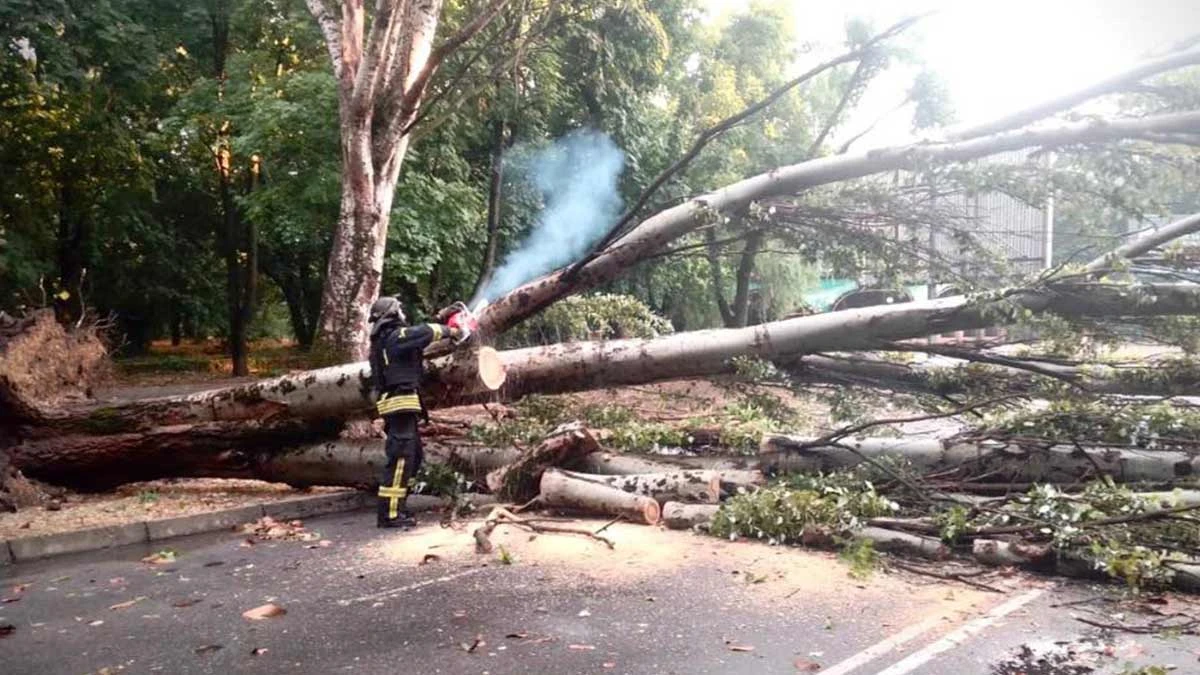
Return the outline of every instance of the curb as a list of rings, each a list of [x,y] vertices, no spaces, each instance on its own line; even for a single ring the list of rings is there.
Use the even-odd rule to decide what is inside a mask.
[[[373,504],[373,497],[370,493],[353,491],[305,497],[290,498],[274,502],[199,514],[117,525],[10,540],[0,540],[0,566],[77,553],[99,550],[132,544],[145,544],[190,535],[229,530],[240,524],[254,521],[264,516],[289,520],[359,510]]]

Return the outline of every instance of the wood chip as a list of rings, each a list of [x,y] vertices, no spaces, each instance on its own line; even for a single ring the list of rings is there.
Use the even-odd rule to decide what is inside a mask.
[[[750,652],[754,651],[754,647],[749,645],[743,645],[731,644],[728,649],[733,652]]]
[[[243,613],[243,617],[250,620],[262,620],[277,617],[286,614],[286,610],[278,605],[273,603],[269,603],[264,605],[254,608]]]
[[[568,645],[568,649],[580,651],[590,651],[595,649],[594,645],[572,644]]]
[[[143,600],[147,599],[146,596],[140,596],[131,600],[115,604],[110,606],[108,610],[113,610],[124,609],[132,606]]]
[[[214,644],[210,644],[195,648],[194,651],[196,654],[201,655],[215,652],[220,650],[224,647],[222,645]]]

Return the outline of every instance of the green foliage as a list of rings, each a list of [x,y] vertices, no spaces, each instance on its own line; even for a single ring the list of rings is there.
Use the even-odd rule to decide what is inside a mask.
[[[879,554],[874,547],[873,540],[860,538],[851,540],[839,549],[839,559],[850,567],[850,576],[856,579],[867,579],[879,567]]]
[[[873,484],[867,481],[849,484],[843,474],[830,477],[809,477],[807,487],[794,487],[782,484],[736,495],[726,501],[713,519],[710,530],[715,536],[731,538],[748,537],[767,541],[772,544],[798,544],[805,534],[840,535],[861,527],[865,519],[892,514],[899,508],[895,503],[878,494]]]
[[[1173,440],[1187,441],[1200,437],[1200,412],[1167,403],[1142,404],[1086,399],[1061,398],[1050,402],[1041,410],[1021,410],[994,414],[986,426],[1001,434],[1051,440],[1064,443],[1087,442],[1161,449],[1173,447]]]
[[[585,340],[596,340],[630,338],[651,338],[672,333],[672,328],[669,322],[653,313],[646,304],[631,296],[615,294],[594,294],[583,296],[572,296],[557,303],[505,335],[505,343],[514,346],[521,346]]]

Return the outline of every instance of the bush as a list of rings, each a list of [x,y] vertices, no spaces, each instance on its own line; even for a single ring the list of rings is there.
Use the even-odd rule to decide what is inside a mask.
[[[622,338],[652,338],[671,333],[673,329],[667,320],[657,315],[645,304],[632,296],[616,294],[597,294],[586,296],[573,296],[554,304],[538,315],[507,333],[503,341],[505,347],[544,345],[562,342]]]

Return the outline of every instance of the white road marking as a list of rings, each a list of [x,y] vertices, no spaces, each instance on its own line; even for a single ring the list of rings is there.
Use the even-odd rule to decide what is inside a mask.
[[[913,625],[863,650],[827,669],[822,670],[822,675],[846,675],[869,662],[914,639],[933,629],[943,621],[939,618],[932,618],[921,623]]]
[[[410,584],[400,587],[346,600],[337,601],[339,605],[344,606],[361,602],[387,599],[414,590],[439,583],[446,582],[483,571],[486,568],[476,567],[451,574]]]
[[[946,636],[876,674],[877,675],[905,675],[913,672],[939,655],[960,645],[970,637],[995,623],[999,620],[1033,601],[1045,593],[1045,589],[1037,589],[1011,599],[995,608],[983,616],[969,622]]]

